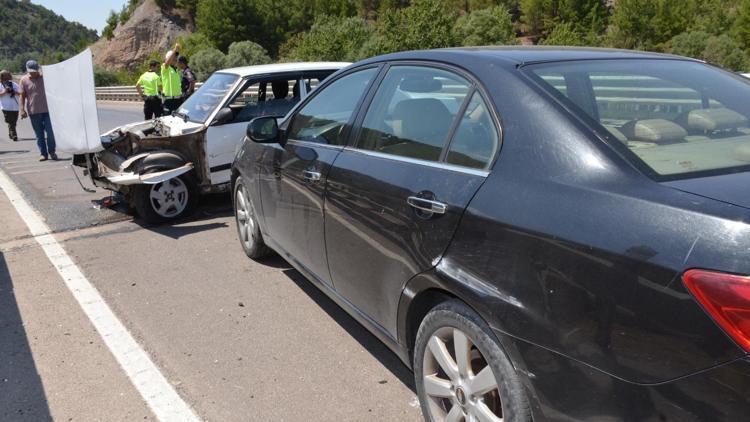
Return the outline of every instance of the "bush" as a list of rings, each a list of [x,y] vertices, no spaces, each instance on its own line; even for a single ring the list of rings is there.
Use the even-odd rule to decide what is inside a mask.
[[[196,74],[196,77],[200,80],[206,80],[212,73],[225,67],[226,57],[220,50],[214,48],[210,48],[199,51],[193,55],[190,61],[191,67]]]
[[[228,49],[228,53],[225,59],[225,67],[234,67],[254,65],[270,63],[271,59],[265,49],[260,45],[250,41],[233,42]]]
[[[715,64],[734,71],[745,70],[748,64],[748,58],[747,53],[743,51],[735,40],[726,35],[715,36],[702,31],[693,31],[680,34],[674,37],[669,43],[671,46],[671,53],[695,58]]]
[[[325,16],[318,18],[309,31],[293,37],[281,48],[285,60],[308,61],[355,61],[361,58],[363,45],[373,36],[374,29],[363,19],[356,17],[348,17],[344,18],[338,17]]]
[[[94,67],[94,81],[96,87],[109,86],[114,86],[119,85],[118,77],[116,72],[98,67]]]
[[[477,10],[461,17],[456,22],[454,28],[456,39],[460,41],[463,46],[482,45],[517,44],[517,41],[510,14],[507,10],[499,6],[495,6],[489,8]]]

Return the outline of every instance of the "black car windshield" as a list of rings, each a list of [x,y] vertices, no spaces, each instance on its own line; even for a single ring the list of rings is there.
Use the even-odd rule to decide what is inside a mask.
[[[524,68],[547,89],[571,108],[584,114],[596,121],[614,143],[620,143],[628,156],[640,166],[645,165],[657,178],[677,179],[750,170],[750,82],[744,78],[702,63],[682,60],[660,59],[631,59],[627,60],[585,60],[529,65]]]
[[[181,116],[187,116],[188,120],[198,123],[205,123],[208,118],[215,109],[222,101],[228,92],[240,76],[223,73],[214,73],[208,80],[182,104],[178,112]]]

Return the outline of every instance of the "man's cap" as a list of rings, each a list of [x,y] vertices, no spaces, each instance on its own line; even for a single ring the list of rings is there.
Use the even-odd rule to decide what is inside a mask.
[[[188,60],[186,56],[179,56],[178,58],[178,62],[186,65],[188,64]]]
[[[149,65],[150,67],[157,66],[160,64],[159,61],[155,60],[151,60],[149,63]]]
[[[32,71],[34,72],[38,72],[39,70],[39,65],[37,61],[35,60],[28,60],[26,63],[26,70],[30,72]]]

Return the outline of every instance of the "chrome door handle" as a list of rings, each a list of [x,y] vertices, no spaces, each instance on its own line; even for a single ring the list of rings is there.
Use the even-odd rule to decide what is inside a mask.
[[[407,200],[408,205],[419,210],[435,214],[445,214],[447,209],[447,205],[441,202],[436,201],[418,197],[414,196],[409,196]]]
[[[305,170],[302,172],[303,178],[305,181],[314,182],[318,182],[321,178],[321,173],[319,172],[309,170]]]

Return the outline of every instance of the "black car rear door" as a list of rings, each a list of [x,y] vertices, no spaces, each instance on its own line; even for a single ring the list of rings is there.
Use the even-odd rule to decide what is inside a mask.
[[[395,336],[397,305],[403,286],[413,276],[435,265],[447,247],[466,206],[486,177],[488,169],[499,147],[499,137],[495,119],[476,86],[468,76],[451,69],[420,64],[389,66],[366,110],[361,114],[355,143],[343,149],[328,173],[325,234],[330,272],[337,291],[391,336]]]

